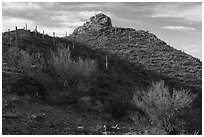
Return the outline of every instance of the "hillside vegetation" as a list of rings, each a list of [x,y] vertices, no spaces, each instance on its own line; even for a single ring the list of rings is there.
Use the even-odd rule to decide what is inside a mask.
[[[82,26],[76,28],[71,36],[62,38],[55,38],[55,42],[53,45],[53,38],[47,35],[43,39],[42,34],[38,33],[36,37],[33,32],[22,30],[18,30],[19,37],[17,47],[15,44],[14,31],[3,33],[2,43],[3,60],[6,64],[3,68],[3,106],[3,115],[18,107],[20,107],[26,115],[17,112],[21,117],[14,120],[22,122],[22,118],[29,120],[28,113],[39,112],[43,109],[43,113],[47,113],[45,116],[38,116],[42,117],[36,124],[35,117],[31,118],[35,123],[27,123],[29,127],[36,126],[40,126],[45,132],[39,128],[34,132],[29,128],[18,129],[20,133],[14,133],[14,129],[20,125],[10,122],[10,117],[6,117],[3,121],[3,130],[4,134],[193,134],[197,133],[201,134],[202,124],[202,61],[193,57],[168,45],[153,34],[146,31],[127,28],[121,28],[113,27],[110,18],[103,14],[98,14],[94,16]],[[61,115],[67,120],[73,123],[67,127],[71,128],[66,132],[62,132],[66,123],[58,122],[62,119],[56,118]],[[19,105],[14,102],[9,104],[16,104],[11,106],[4,102],[13,102],[9,97],[17,96],[18,100],[23,100],[22,104],[30,103],[28,105]],[[102,127],[108,123],[103,120],[105,117],[114,128],[109,129]],[[49,127],[52,120],[54,123],[52,130]],[[81,120],[76,117],[74,118],[74,113],[77,113]],[[38,123],[43,121],[48,122],[48,125]],[[37,101],[39,108],[33,107]],[[88,128],[85,132],[84,126],[85,122]],[[64,117],[72,117],[73,121]],[[56,115],[55,121],[51,114]],[[26,112],[27,107],[32,108]],[[108,65],[106,67],[106,56]],[[48,112],[48,107],[52,108]],[[85,118],[84,115],[91,116]],[[59,123],[59,128],[55,125]],[[66,107],[70,109],[65,111]],[[58,108],[56,112],[54,108]],[[97,128],[97,131],[92,130]],[[99,117],[92,117],[96,115]],[[157,116],[158,112],[160,116]],[[93,120],[93,122],[88,121]]]

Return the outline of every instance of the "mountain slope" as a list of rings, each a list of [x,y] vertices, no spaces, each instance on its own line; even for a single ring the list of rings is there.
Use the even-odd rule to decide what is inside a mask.
[[[113,73],[117,74],[121,78],[117,81],[112,82],[106,82],[109,83],[119,85],[119,83],[123,83],[121,85],[127,89],[127,87],[133,87],[134,91],[142,90],[146,89],[151,85],[152,81],[158,81],[162,79],[166,82],[164,83],[169,86],[171,91],[174,88],[179,90],[179,89],[183,88],[190,91],[195,94],[197,94],[197,97],[193,103],[193,114],[191,111],[191,116],[186,119],[194,119],[191,127],[202,127],[202,124],[198,121],[201,121],[202,117],[202,62],[198,59],[191,56],[182,51],[177,50],[170,46],[160,39],[153,34],[147,31],[139,30],[135,30],[131,28],[120,28],[112,26],[111,19],[107,16],[103,14],[97,14],[89,19],[83,26],[76,28],[70,38],[81,43],[82,43],[94,51],[99,51],[103,53],[103,62],[105,66],[105,55],[108,55],[108,62],[109,64],[108,73],[113,79]],[[124,81],[130,81],[131,85],[126,85]],[[115,94],[119,94],[119,92],[114,92]],[[117,88],[118,90],[121,88]]]
[[[195,87],[201,89],[202,77],[202,63],[200,60],[189,55],[168,45],[163,41],[158,38],[153,34],[147,31],[130,29],[131,28],[119,28],[111,26],[111,19],[103,14],[98,14],[92,17],[91,17],[89,21],[82,26],[78,27],[73,33],[72,37],[79,39],[87,43],[87,45],[93,49],[100,49],[110,54],[113,54],[119,57],[128,61],[128,62],[137,64],[143,67],[147,70],[153,71],[160,74],[164,75],[171,79],[176,79],[177,82],[183,86],[181,87],[191,88]]]

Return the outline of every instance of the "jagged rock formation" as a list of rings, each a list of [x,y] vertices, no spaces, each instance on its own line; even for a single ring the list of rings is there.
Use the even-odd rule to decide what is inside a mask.
[[[110,17],[108,17],[105,15],[101,13],[99,14],[97,14],[97,15],[90,18],[90,20],[85,23],[82,27],[78,27],[73,33],[77,35],[80,34],[84,34],[88,32],[94,32],[103,31],[107,29],[112,27],[112,25]]]

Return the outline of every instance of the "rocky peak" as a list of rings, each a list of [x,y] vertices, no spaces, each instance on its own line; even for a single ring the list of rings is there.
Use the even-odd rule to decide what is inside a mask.
[[[91,17],[85,24],[84,22],[84,25],[79,27],[74,30],[73,34],[81,34],[89,32],[97,32],[103,30],[105,30],[109,28],[112,28],[112,25],[111,18],[102,13],[98,13],[100,14],[96,14],[96,15]]]
[[[107,16],[101,13],[97,14],[96,15],[91,17],[89,21],[87,23],[90,25],[97,25],[103,27],[112,27],[112,25],[110,17]]]

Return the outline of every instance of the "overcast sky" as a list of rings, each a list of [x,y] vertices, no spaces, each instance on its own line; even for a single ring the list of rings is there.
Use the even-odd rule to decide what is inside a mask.
[[[38,30],[42,32],[43,29],[47,34],[51,35],[52,32],[56,32],[57,36],[64,36],[66,31],[71,34],[75,28],[81,25],[92,16],[97,13],[101,12],[111,17],[113,26],[124,27],[130,27],[136,29],[148,30],[150,32],[155,34],[159,38],[163,40],[173,47],[184,51],[187,53],[192,55],[197,58],[202,59],[202,3],[160,3],[155,3],[149,2],[141,3],[137,2],[127,3],[118,2],[112,3],[108,2],[100,3],[95,3],[79,2],[75,3],[71,2],[59,3],[53,2],[55,3],[24,3],[2,2],[2,32],[6,31],[9,29],[14,29],[17,25],[19,29],[25,27],[26,21],[29,29],[33,30],[36,25],[38,26]]]

